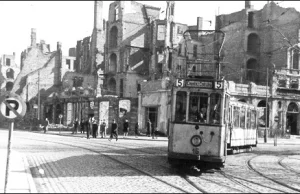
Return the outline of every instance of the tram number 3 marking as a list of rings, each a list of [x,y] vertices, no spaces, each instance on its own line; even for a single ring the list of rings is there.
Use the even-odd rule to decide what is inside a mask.
[[[198,155],[200,154],[199,148],[194,147],[192,151],[193,151],[193,154]]]
[[[223,89],[223,82],[215,82],[215,89]]]

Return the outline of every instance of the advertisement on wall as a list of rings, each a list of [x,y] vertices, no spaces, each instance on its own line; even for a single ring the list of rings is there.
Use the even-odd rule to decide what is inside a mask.
[[[99,105],[99,122],[103,121],[101,122],[103,122],[104,119],[107,125],[108,121],[109,115],[109,101],[103,101],[105,102],[100,102]]]
[[[119,117],[121,118],[126,115],[127,112],[130,112],[130,108],[131,104],[130,100],[120,100],[119,103]]]

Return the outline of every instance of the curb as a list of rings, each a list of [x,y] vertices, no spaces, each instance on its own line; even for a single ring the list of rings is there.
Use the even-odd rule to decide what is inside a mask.
[[[31,173],[29,164],[27,158],[23,156],[22,158],[24,163],[26,173],[29,186],[30,190],[30,193],[37,193],[37,190],[33,180],[32,173]]]

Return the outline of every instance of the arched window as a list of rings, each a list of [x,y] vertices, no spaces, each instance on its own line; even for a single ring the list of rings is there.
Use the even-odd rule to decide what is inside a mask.
[[[116,82],[114,78],[111,78],[109,82],[108,83],[108,94],[111,95],[116,95]]]
[[[295,69],[299,70],[300,69],[299,66],[299,51],[298,49],[300,48],[295,49],[293,48],[289,48],[288,51],[288,68],[293,69]]]
[[[267,125],[266,127],[270,126],[269,125],[269,107],[268,105],[266,109],[266,102],[265,100],[261,100],[258,104],[257,106],[259,111],[258,120],[259,126],[261,127],[265,127],[266,120],[267,118]]]
[[[260,42],[259,38],[257,34],[252,33],[248,36],[247,49],[247,50],[249,53],[256,54],[260,52]]]
[[[294,113],[298,113],[299,111],[297,104],[292,102],[292,103],[289,104],[287,111],[290,112]]]
[[[7,82],[6,85],[6,91],[11,91],[13,87],[13,82]]]
[[[116,72],[117,68],[117,55],[114,53],[113,52],[110,56],[109,67],[109,71],[114,72]]]
[[[113,26],[110,31],[110,47],[113,48],[117,47],[118,37],[118,30],[116,26]]]
[[[6,76],[9,80],[9,78],[14,79],[14,70],[10,68],[9,69],[8,68],[6,72]]]
[[[246,79],[249,81],[256,83],[258,82],[258,70],[257,72],[258,67],[257,60],[255,59],[249,59],[247,62],[247,68],[246,75]]]

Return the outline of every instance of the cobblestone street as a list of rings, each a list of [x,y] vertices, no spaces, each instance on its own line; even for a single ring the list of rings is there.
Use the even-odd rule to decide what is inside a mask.
[[[78,193],[146,193],[204,193],[242,193],[279,193],[283,192],[294,193],[300,193],[299,169],[300,165],[300,143],[281,145],[275,147],[270,144],[258,144],[253,153],[243,153],[235,155],[229,155],[224,169],[213,173],[203,173],[197,177],[172,169],[167,162],[167,141],[144,140],[131,138],[108,141],[104,139],[87,139],[82,136],[61,136],[48,134],[14,131],[13,149],[26,156],[36,188],[38,193],[67,193],[71,192]],[[7,131],[0,130],[1,141],[0,146],[1,151],[6,150],[7,142]],[[295,142],[300,140],[289,140]]]

